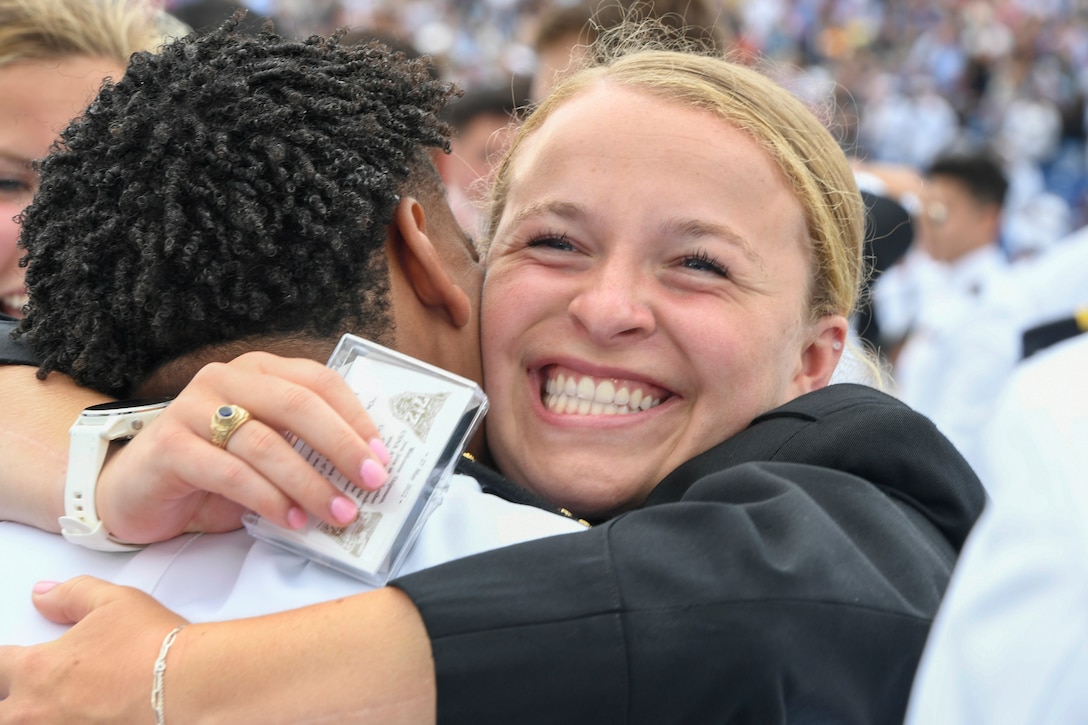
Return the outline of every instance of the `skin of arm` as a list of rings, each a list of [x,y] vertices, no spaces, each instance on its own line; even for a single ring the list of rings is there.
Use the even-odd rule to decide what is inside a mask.
[[[367,721],[387,723],[434,723],[436,718],[436,687],[429,639],[420,616],[408,597],[398,589],[387,588],[276,615],[224,623],[192,624],[181,631],[167,656],[163,682],[165,719],[169,722],[256,722],[275,723]],[[35,604],[47,618],[61,623],[83,619],[80,626],[55,643],[34,648],[0,647],[0,699],[0,722],[70,722],[73,715],[95,713],[99,722],[154,723],[149,701],[154,663],[165,634],[184,621],[141,592],[85,576],[35,593]],[[276,651],[306,653],[305,661],[292,657],[261,657],[266,647]],[[95,666],[109,652],[112,667]],[[19,673],[19,687],[11,687],[14,674]]]
[[[51,375],[44,382],[35,379],[36,368],[24,365],[0,366],[0,388],[3,392],[5,413],[0,418],[0,459],[5,463],[0,469],[0,520],[15,521],[59,533],[57,519],[63,512],[63,493],[67,464],[69,440],[68,430],[84,408],[110,400],[106,396],[78,386],[65,376]]]
[[[226,363],[207,364],[148,428],[109,456],[99,476],[96,497],[98,512],[108,529],[122,540],[141,544],[166,540],[186,531],[224,532],[241,527],[241,514],[249,508],[281,525],[289,525],[290,512],[297,506],[335,526],[347,523],[334,515],[332,504],[340,492],[296,453],[281,431],[291,429],[323,453],[357,485],[366,486],[361,477],[362,462],[372,455],[367,443],[379,433],[343,379],[321,363],[251,352]],[[31,366],[0,366],[0,389],[4,390],[6,413],[0,417],[0,455],[6,464],[0,474],[0,518],[58,533],[58,517],[62,515],[70,428],[85,407],[110,400],[56,373],[39,382]],[[242,405],[256,417],[233,437],[227,453],[208,445],[208,413],[226,400]],[[239,462],[234,453],[247,454],[254,466]]]

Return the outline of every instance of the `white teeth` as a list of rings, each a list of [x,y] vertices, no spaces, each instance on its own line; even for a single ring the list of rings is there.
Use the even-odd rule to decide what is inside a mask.
[[[645,394],[641,388],[630,389],[625,386],[618,387],[612,380],[604,380],[596,384],[591,376],[578,377],[559,374],[554,378],[548,379],[545,384],[544,404],[550,410],[556,413],[572,415],[621,415],[648,410],[660,404],[661,400]]]
[[[592,378],[588,377],[583,377],[580,381],[577,388],[579,398],[588,401],[592,401],[595,395],[596,389]]]

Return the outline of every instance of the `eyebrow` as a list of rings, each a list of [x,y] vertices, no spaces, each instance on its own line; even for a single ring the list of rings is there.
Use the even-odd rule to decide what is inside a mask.
[[[666,234],[693,238],[710,237],[721,239],[734,246],[748,259],[755,264],[759,265],[763,262],[754,247],[746,238],[724,225],[697,220],[671,220],[664,225],[663,232]]]
[[[22,166],[31,167],[35,159],[30,159],[20,154],[16,154],[0,148],[0,160],[2,160]]]
[[[761,264],[762,260],[751,243],[746,238],[724,225],[693,219],[677,219],[665,221],[661,230],[663,236],[677,236],[690,238],[713,237],[721,239],[734,246],[748,259],[756,264]],[[515,226],[519,225],[527,219],[551,214],[567,219],[578,220],[588,216],[588,210],[578,203],[554,200],[533,203],[526,206],[517,212],[512,221]]]
[[[588,215],[585,208],[577,203],[553,200],[539,202],[534,202],[525,206],[516,213],[511,222],[514,227],[519,226],[527,219],[547,215],[553,215],[568,219],[581,219]]]

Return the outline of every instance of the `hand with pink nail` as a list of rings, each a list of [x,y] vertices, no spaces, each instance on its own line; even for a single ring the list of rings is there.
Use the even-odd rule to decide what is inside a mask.
[[[237,528],[247,508],[280,525],[299,529],[311,514],[332,525],[345,525],[357,516],[356,504],[345,496],[295,451],[283,432],[288,431],[308,442],[355,484],[368,490],[380,487],[388,477],[389,454],[363,407],[341,377],[317,361],[285,358],[254,351],[228,362],[204,366],[158,418],[110,458],[99,477],[96,500],[99,515],[115,538],[134,543],[156,542],[187,531],[221,532]],[[251,414],[221,449],[209,443],[209,414],[227,400]]]

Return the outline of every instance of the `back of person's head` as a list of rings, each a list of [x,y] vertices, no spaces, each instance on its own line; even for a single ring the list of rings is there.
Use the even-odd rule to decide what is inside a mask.
[[[61,147],[41,164],[41,189],[24,217],[22,244],[28,249],[29,312],[21,328],[41,360],[40,376],[57,369],[96,389],[122,395],[160,364],[204,346],[248,337],[287,334],[332,338],[349,329],[382,342],[389,340],[388,273],[383,252],[386,232],[402,193],[443,195],[428,149],[448,146],[446,126],[437,116],[453,92],[452,85],[433,80],[425,61],[405,58],[381,45],[341,45],[334,37],[296,41],[265,30],[256,35],[235,33],[233,20],[213,33],[176,40],[157,55],[136,54],[121,82],[106,86],[84,116],[62,134]]]
[[[557,5],[542,15],[533,38],[533,47],[538,50],[576,35],[580,44],[592,45],[602,32],[630,22],[652,19],[718,51],[725,51],[732,41],[732,32],[721,6],[708,0],[584,0],[575,4]]]
[[[950,152],[939,156],[926,168],[926,176],[931,178],[940,176],[953,179],[961,183],[979,203],[1002,207],[1009,185],[1001,160],[995,154],[985,151],[977,152]]]
[[[515,75],[509,82],[477,86],[468,88],[461,97],[446,107],[443,116],[455,130],[462,128],[476,118],[483,116],[497,116],[513,121],[528,106],[528,78]]]
[[[79,56],[108,58],[124,66],[133,52],[156,48],[163,30],[163,14],[146,0],[0,0],[0,67],[21,61]]]
[[[582,64],[587,49],[595,44],[600,36],[631,25],[648,21],[667,34],[710,51],[725,52],[733,42],[733,32],[722,6],[709,0],[582,0],[573,4],[560,4],[543,13],[533,35],[532,45],[541,63],[532,91],[533,100],[538,101],[544,97],[555,82]]]
[[[864,210],[852,170],[837,141],[801,101],[761,72],[711,55],[667,49],[642,48],[647,37],[655,44],[656,34],[636,25],[598,44],[599,65],[588,67],[565,79],[525,120],[496,174],[488,228],[491,237],[500,220],[508,188],[510,168],[523,139],[541,126],[554,110],[571,98],[603,83],[612,84],[713,113],[751,136],[772,158],[792,187],[804,211],[808,227],[813,274],[810,309],[814,320],[828,314],[851,315],[857,302],[863,273],[863,236]]]

